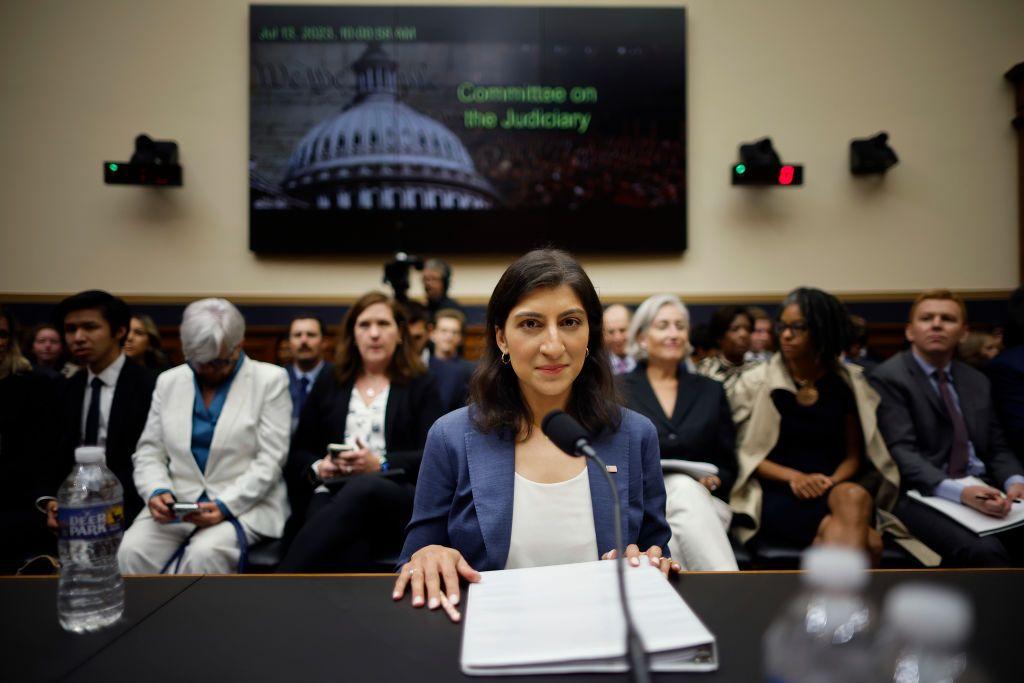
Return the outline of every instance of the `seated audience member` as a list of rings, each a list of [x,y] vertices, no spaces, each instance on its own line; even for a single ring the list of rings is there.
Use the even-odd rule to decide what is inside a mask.
[[[960,360],[975,369],[980,370],[990,361],[999,355],[1000,349],[995,337],[989,333],[970,331],[958,345],[957,350],[957,355]]]
[[[697,373],[723,383],[726,392],[730,391],[741,373],[759,361],[745,361],[745,355],[750,349],[750,337],[753,326],[753,318],[745,308],[738,306],[724,306],[716,310],[709,323],[709,336],[718,350],[717,354],[705,358],[697,364]]]
[[[866,320],[858,315],[850,315],[850,330],[851,340],[844,351],[842,358],[843,362],[860,366],[866,376],[879,364],[870,357],[868,351],[868,331]]]
[[[878,414],[879,426],[900,470],[904,488],[958,502],[995,517],[1004,517],[1010,510],[1014,499],[1024,497],[1024,469],[1007,445],[992,402],[989,381],[982,373],[953,358],[958,344],[966,334],[966,308],[961,298],[946,290],[930,290],[919,295],[912,306],[905,334],[912,349],[899,353],[877,367],[870,379],[882,398]],[[1020,529],[980,538],[942,514],[908,497],[902,497],[895,512],[913,534],[941,555],[945,566],[1004,566],[1024,560]],[[959,480],[967,475],[984,481],[982,486]]]
[[[31,363],[33,368],[43,375],[54,378],[63,377],[68,378],[76,373],[81,367],[67,361],[66,354],[61,341],[61,333],[55,325],[48,323],[42,323],[32,327],[25,339],[26,343],[26,351],[25,356]]]
[[[751,334],[751,348],[745,355],[746,361],[767,361],[775,350],[775,339],[773,335],[773,321],[766,311],[759,307],[751,306],[746,308],[753,318],[753,328]]]
[[[430,333],[430,339],[433,347],[428,366],[429,371],[436,376],[438,391],[442,400],[443,412],[447,413],[466,405],[468,398],[469,382],[476,365],[459,355],[459,348],[462,344],[465,316],[462,312],[456,309],[441,309],[435,315],[435,320]]]
[[[130,319],[129,309],[123,300],[104,291],[89,290],[64,299],[56,308],[55,318],[63,328],[65,343],[76,363],[86,367],[70,379],[64,392],[62,453],[64,476],[72,470],[74,448],[80,445],[96,445],[106,449],[106,466],[119,478],[124,490],[125,523],[132,521],[144,505],[133,483],[132,457],[146,422],[155,382],[153,373],[134,363],[129,363],[122,349]],[[56,529],[57,500],[49,500],[48,506],[51,513],[50,524]],[[56,480],[52,492],[54,496],[60,482]]]
[[[643,302],[635,313],[629,332],[630,350],[639,363],[632,372],[621,377],[627,407],[649,418],[657,429],[661,460],[677,459],[713,463],[720,472],[697,479],[682,473],[665,473],[666,506],[665,513],[672,532],[670,543],[671,556],[687,570],[738,570],[727,532],[732,515],[727,503],[736,470],[735,435],[729,406],[722,383],[688,371],[683,360],[687,352],[689,317],[686,307],[674,295],[656,295]]]
[[[623,536],[633,563],[639,564],[640,549],[665,572],[680,567],[661,555],[670,533],[664,518],[665,499],[655,430],[648,419],[617,405],[612,375],[603,344],[601,304],[590,280],[577,262],[564,252],[547,249],[528,252],[507,268],[493,291],[487,308],[485,346],[478,373],[473,378],[471,406],[445,415],[429,432],[412,515],[401,556],[401,570],[392,595],[398,601],[410,585],[413,606],[443,607],[451,619],[458,620],[459,578],[479,581],[478,571],[584,562],[610,557],[614,547],[613,508],[604,474],[585,459],[566,455],[545,437],[538,425],[551,410],[563,409],[595,436],[593,447],[609,466],[614,466],[622,508]]]
[[[442,309],[456,309],[461,311],[461,307],[456,300],[449,297],[448,293],[451,283],[451,268],[444,260],[437,258],[427,259],[424,264],[422,275],[423,286],[426,296],[426,307],[431,317]]]
[[[881,538],[872,527],[876,505],[888,510],[895,503],[899,485],[899,474],[874,423],[878,397],[867,383],[860,368],[841,363],[839,357],[848,340],[849,320],[846,310],[832,295],[817,289],[799,287],[784,299],[776,329],[781,352],[762,364],[743,373],[730,396],[739,433],[739,473],[730,499],[739,524],[748,519],[754,523],[738,530],[739,539],[802,548],[819,541],[869,549],[877,560],[881,552]]]
[[[692,372],[696,373],[698,364],[707,359],[715,357],[718,352],[710,334],[709,327],[705,322],[692,327],[690,334],[690,352],[686,360],[687,369]]]
[[[242,568],[247,547],[260,538],[280,538],[289,510],[282,470],[287,455],[290,408],[287,374],[279,367],[247,358],[242,349],[246,323],[237,308],[224,299],[203,299],[186,306],[180,328],[182,351],[187,362],[159,375],[149,417],[133,458],[135,484],[149,504],[126,532],[117,556],[123,573],[230,573]],[[176,518],[173,503],[198,503],[200,511]]]
[[[342,320],[333,372],[322,372],[308,397],[293,438],[287,472],[296,514],[305,516],[279,568],[280,572],[333,571],[367,568],[377,559],[397,554],[412,507],[414,487],[427,431],[442,412],[434,376],[427,373],[412,345],[404,307],[383,293],[371,292],[359,298]],[[328,444],[344,444],[349,450],[333,457]]]
[[[991,382],[993,402],[1009,444],[1019,459],[1024,463],[1024,286],[1021,286],[1010,296],[1009,315],[1004,334],[1006,349],[985,367],[985,372]]]
[[[429,347],[430,340],[429,327],[429,311],[421,304],[414,301],[407,301],[401,304],[405,310],[405,318],[413,351],[424,366],[428,364],[431,351]]]
[[[311,389],[321,372],[330,370],[334,365],[323,359],[325,329],[322,319],[311,313],[299,313],[290,321],[288,337],[292,360],[287,368],[292,406],[291,430],[292,434],[297,426],[299,416]]]
[[[147,315],[140,315],[131,317],[128,334],[124,344],[125,355],[131,360],[157,374],[167,369],[169,364],[166,354],[162,351],[162,342],[160,332],[151,317]]]
[[[603,325],[604,343],[608,350],[608,354],[613,374],[620,375],[630,372],[636,367],[636,360],[627,352],[629,327],[631,320],[631,314],[628,308],[620,304],[613,304],[606,307],[603,316]]]
[[[33,371],[16,343],[17,331],[13,315],[0,305],[0,456],[5,467],[0,483],[0,574],[11,574],[17,571],[32,557],[42,554],[55,555],[56,548],[53,534],[46,529],[45,518],[35,509],[36,498],[53,492],[53,482],[61,480],[71,470],[61,471],[57,454],[56,385],[43,375]]]

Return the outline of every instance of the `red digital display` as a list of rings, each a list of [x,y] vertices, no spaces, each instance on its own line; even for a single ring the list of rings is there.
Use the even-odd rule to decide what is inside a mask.
[[[779,170],[778,181],[781,185],[789,185],[793,182],[794,176],[794,167],[790,165],[785,165]]]

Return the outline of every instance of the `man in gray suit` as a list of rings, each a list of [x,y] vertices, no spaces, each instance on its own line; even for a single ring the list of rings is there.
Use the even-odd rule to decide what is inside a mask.
[[[1024,468],[1007,445],[992,404],[988,378],[953,357],[957,346],[967,332],[964,300],[947,290],[932,290],[919,295],[912,307],[905,334],[912,347],[878,366],[869,378],[882,399],[878,412],[879,427],[900,470],[903,491],[914,490],[958,502],[995,517],[1006,517],[1016,499],[1024,498]],[[894,511],[913,534],[943,556],[943,566],[1006,566],[1024,560],[1024,533],[1019,529],[981,538],[936,511],[904,496]],[[986,485],[971,485],[959,480],[970,475],[984,481]]]

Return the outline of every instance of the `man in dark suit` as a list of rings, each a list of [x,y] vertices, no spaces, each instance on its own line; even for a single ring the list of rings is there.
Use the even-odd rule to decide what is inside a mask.
[[[994,517],[1006,517],[1015,499],[1024,498],[1024,469],[1008,447],[991,401],[989,381],[984,375],[954,358],[957,345],[966,334],[966,309],[962,299],[946,290],[931,290],[920,295],[912,307],[905,334],[912,347],[878,366],[869,378],[882,397],[878,413],[879,425],[891,454],[899,466],[904,491],[912,490],[958,502]],[[1019,529],[981,538],[935,510],[903,496],[894,512],[918,538],[941,555],[946,566],[1005,566],[1023,560],[1024,540]],[[961,479],[970,476],[986,482],[976,486]]]
[[[1006,349],[994,359],[984,366],[983,370],[992,383],[993,399],[1008,441],[1018,458],[1024,460],[1024,286],[1020,286],[1011,294],[1007,321],[1004,333]]]
[[[436,314],[430,333],[433,351],[429,358],[428,365],[429,370],[437,379],[438,390],[441,396],[444,414],[467,405],[470,380],[476,365],[462,357],[459,352],[464,333],[465,315],[457,309],[441,309]]]
[[[331,363],[324,360],[324,323],[319,317],[311,313],[298,313],[289,323],[288,342],[292,355],[292,363],[286,366],[289,379],[289,389],[292,400],[291,432],[295,432],[299,416],[311,389],[320,373],[333,367]]]
[[[68,381],[63,404],[62,457],[64,461],[64,477],[72,468],[74,448],[81,445],[97,445],[105,448],[107,467],[119,478],[124,490],[125,524],[130,523],[142,508],[143,503],[134,486],[132,458],[147,418],[155,382],[152,372],[140,365],[127,361],[122,349],[130,321],[130,311],[123,300],[103,291],[89,290],[64,299],[56,308],[55,320],[64,333],[66,344],[76,363],[85,367],[86,371],[77,373]],[[48,500],[49,525],[56,527],[56,500]],[[59,483],[54,482],[54,494]]]

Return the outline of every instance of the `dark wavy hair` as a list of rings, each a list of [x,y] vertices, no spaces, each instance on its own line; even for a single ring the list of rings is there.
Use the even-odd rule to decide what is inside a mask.
[[[170,365],[166,354],[162,348],[162,338],[159,329],[150,315],[137,314],[130,317],[139,321],[145,330],[148,340],[148,346],[139,362],[145,367],[151,370],[162,371]]]
[[[119,345],[123,345],[128,332],[131,314],[129,308],[123,299],[101,290],[87,290],[63,299],[55,308],[52,321],[59,330],[63,330],[66,316],[73,312],[88,309],[97,309],[108,324],[111,336],[116,338]]]
[[[414,378],[426,372],[426,368],[413,349],[409,334],[407,316],[404,307],[393,298],[379,291],[372,291],[360,297],[347,312],[341,323],[335,352],[335,376],[342,383],[355,380],[362,368],[362,359],[355,341],[355,327],[358,317],[369,307],[379,303],[386,304],[391,310],[399,331],[399,343],[395,350],[388,368],[389,380],[404,385]]]
[[[525,254],[507,268],[496,285],[487,306],[484,349],[471,381],[470,390],[474,422],[483,432],[504,431],[515,437],[524,426],[528,437],[532,431],[534,420],[544,416],[533,416],[521,393],[518,379],[511,364],[503,364],[496,339],[496,331],[504,328],[511,311],[519,301],[537,290],[567,285],[576,293],[586,313],[589,327],[588,356],[579,375],[574,380],[566,411],[592,434],[617,430],[622,419],[615,384],[603,342],[603,308],[593,285],[586,273],[573,257],[563,251],[552,249],[538,249]]]
[[[783,301],[776,319],[780,319],[785,308],[794,303],[798,306],[808,327],[808,334],[817,360],[823,367],[833,369],[838,366],[840,354],[848,348],[852,335],[850,316],[845,306],[834,296],[820,289],[804,287],[800,287],[789,293]]]
[[[708,331],[712,341],[716,347],[720,346],[721,340],[729,330],[734,320],[738,317],[742,316],[746,317],[750,325],[752,332],[754,324],[754,318],[750,312],[746,307],[735,305],[728,305],[717,308],[711,318],[708,325]]]

